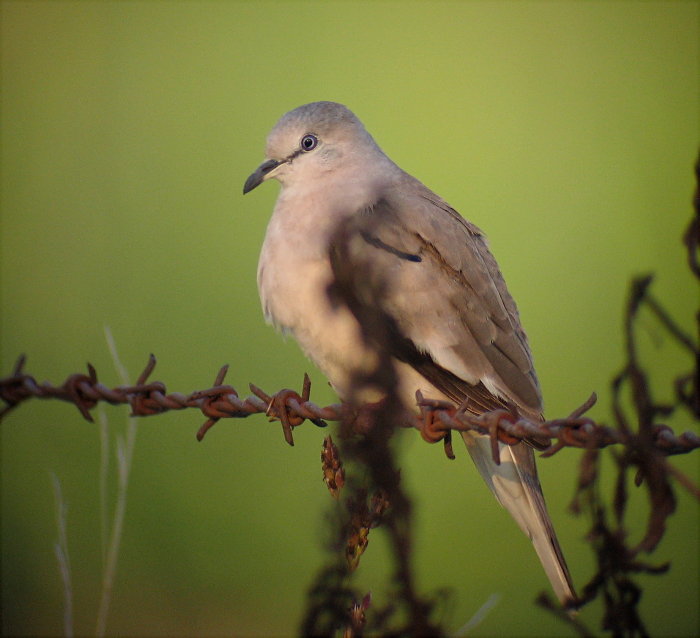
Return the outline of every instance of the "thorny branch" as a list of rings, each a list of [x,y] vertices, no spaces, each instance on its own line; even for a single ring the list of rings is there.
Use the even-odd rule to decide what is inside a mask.
[[[660,416],[668,416],[673,410],[673,406],[659,405],[654,402],[646,373],[639,362],[634,325],[640,309],[646,305],[656,314],[676,341],[683,343],[678,330],[658,304],[649,295],[650,276],[633,281],[625,319],[626,351],[627,361],[623,369],[612,381],[614,418],[619,432],[623,433],[626,441],[621,451],[612,450],[616,473],[611,506],[601,492],[601,449],[587,449],[581,460],[577,490],[570,509],[577,514],[586,509],[593,522],[588,538],[596,555],[597,571],[582,589],[580,603],[585,604],[602,595],[605,607],[602,628],[620,637],[648,636],[647,631],[638,611],[643,589],[632,579],[636,573],[661,574],[669,570],[669,564],[654,566],[640,559],[640,553],[651,553],[663,537],[668,517],[675,511],[676,499],[671,479],[674,478],[694,496],[699,497],[698,489],[678,470],[670,466],[665,455],[654,445],[654,434],[660,427],[655,420]],[[628,478],[630,471],[634,471],[636,486],[644,484],[648,498],[648,521],[641,540],[633,545],[625,519],[629,499]],[[635,415],[632,419],[624,409],[622,395],[625,388],[630,390]],[[541,594],[537,603],[552,611],[552,604],[546,594]],[[580,632],[584,630],[581,624],[571,621],[572,628]],[[681,393],[677,395],[677,405],[685,405]],[[697,348],[689,342],[689,348],[697,354]],[[612,507],[612,521],[608,514]]]
[[[606,608],[601,627],[617,637],[646,637],[648,633],[638,609],[643,591],[633,578],[637,573],[662,574],[669,570],[670,564],[652,565],[640,559],[640,554],[654,551],[664,534],[668,517],[676,510],[676,500],[672,478],[700,500],[700,491],[688,478],[670,464],[666,456],[654,445],[659,429],[658,419],[666,417],[679,408],[684,408],[696,419],[700,418],[700,350],[692,338],[685,334],[650,292],[652,276],[644,276],[633,280],[625,314],[624,327],[626,362],[623,368],[612,380],[613,400],[612,410],[617,431],[625,438],[625,444],[621,451],[612,450],[616,472],[611,506],[601,493],[601,449],[587,449],[581,460],[579,480],[571,510],[577,514],[586,509],[593,523],[588,537],[596,555],[598,569],[582,590],[581,603],[586,604],[600,595]],[[642,365],[638,351],[635,324],[643,307],[648,309],[674,341],[691,354],[695,363],[695,369],[680,375],[674,382],[675,401],[669,405],[657,403],[654,399],[647,372]],[[632,543],[625,519],[629,499],[628,477],[632,471],[635,475],[635,485],[645,484],[648,501],[648,518],[643,537],[636,544]],[[695,214],[683,237],[691,272],[699,279],[698,250],[700,243],[700,157],[696,165],[697,187],[693,199]],[[537,603],[568,621],[572,629],[583,635],[591,634],[580,622],[562,616],[546,594],[542,594]],[[626,391],[630,393],[633,415],[628,414],[623,397]],[[695,317],[700,329],[700,312]]]
[[[337,455],[352,464],[354,470],[346,482],[345,504],[349,513],[335,526],[336,544],[345,544],[345,564],[334,572],[343,583],[356,567],[367,543],[370,528],[381,523],[389,542],[393,568],[391,586],[394,594],[385,608],[373,609],[372,620],[366,624],[365,609],[371,604],[368,597],[352,591],[352,598],[341,601],[327,595],[322,586],[338,561],[338,551],[332,552],[329,566],[321,571],[318,585],[312,589],[301,629],[301,636],[332,636],[342,627],[344,638],[357,638],[366,632],[386,636],[442,636],[446,633],[435,620],[437,600],[423,595],[419,591],[412,562],[413,533],[412,504],[402,485],[393,447],[394,433],[400,428],[407,415],[397,392],[398,384],[397,374],[387,351],[380,351],[373,370],[355,374],[351,384],[350,409],[344,410],[340,428],[340,454],[329,455],[331,463]],[[358,320],[366,342],[386,339],[387,326],[366,306],[354,303],[352,271],[345,266],[350,261],[341,259],[341,270],[334,268],[336,279]],[[367,390],[377,391],[383,398],[375,404],[367,404],[361,399]],[[340,241],[341,251],[348,242]]]

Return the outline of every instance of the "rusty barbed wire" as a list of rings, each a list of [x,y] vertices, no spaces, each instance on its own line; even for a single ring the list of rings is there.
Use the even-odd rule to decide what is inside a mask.
[[[109,388],[99,382],[95,368],[88,363],[87,374],[70,374],[61,385],[55,386],[47,382],[40,383],[32,376],[24,372],[25,356],[19,358],[11,375],[0,380],[0,397],[5,404],[0,411],[0,419],[29,398],[57,399],[72,403],[87,421],[94,422],[90,412],[99,402],[130,405],[132,416],[147,416],[183,409],[197,408],[208,419],[197,431],[197,439],[201,441],[210,428],[223,418],[244,418],[254,414],[264,414],[281,423],[285,439],[290,445],[294,444],[292,430],[307,420],[322,428],[327,422],[347,419],[350,408],[347,404],[334,404],[321,407],[310,401],[311,380],[305,374],[301,393],[286,388],[272,395],[250,383],[251,396],[242,399],[234,386],[223,384],[229,366],[223,366],[219,371],[212,387],[187,394],[176,392],[168,393],[162,381],[147,382],[156,365],[156,356],[150,355],[147,363],[134,385]],[[628,434],[583,416],[596,401],[595,394],[565,418],[537,422],[517,416],[506,410],[496,410],[479,415],[467,413],[468,405],[456,406],[452,402],[427,398],[418,393],[416,399],[421,413],[406,420],[406,427],[416,428],[425,440],[432,443],[443,441],[447,455],[453,459],[450,431],[473,431],[490,436],[495,448],[498,441],[511,445],[523,440],[536,440],[544,451],[542,456],[551,456],[565,447],[592,449],[627,443]],[[692,432],[675,435],[672,429],[664,425],[656,425],[653,434],[653,446],[667,456],[687,453],[700,447],[700,437]],[[350,415],[361,422],[361,414]]]

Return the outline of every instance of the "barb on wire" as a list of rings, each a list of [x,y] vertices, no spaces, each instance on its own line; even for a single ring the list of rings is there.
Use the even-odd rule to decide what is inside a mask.
[[[211,428],[222,418],[243,418],[255,414],[265,414],[273,421],[280,421],[286,441],[293,446],[293,429],[307,420],[322,428],[328,421],[340,421],[347,416],[348,406],[337,404],[321,407],[310,401],[311,382],[305,374],[301,394],[288,388],[271,395],[250,383],[252,395],[242,399],[234,387],[223,383],[229,366],[223,366],[219,371],[212,387],[187,394],[176,392],[168,393],[165,384],[159,381],[147,382],[156,364],[155,356],[151,355],[135,385],[109,388],[99,382],[96,370],[88,363],[88,374],[72,374],[60,385],[54,386],[47,382],[38,383],[35,378],[24,372],[25,356],[19,358],[10,376],[0,380],[0,397],[5,404],[0,413],[0,419],[29,398],[58,399],[74,404],[85,419],[94,422],[90,412],[100,400],[114,405],[129,404],[133,416],[147,416],[191,408],[199,409],[208,419],[197,431],[197,439],[201,441]],[[538,441],[546,456],[551,456],[566,446],[589,449],[629,443],[629,432],[597,423],[583,415],[596,402],[595,394],[565,418],[537,422],[522,418],[515,419],[507,410],[496,410],[475,416],[450,402],[423,397],[419,392],[416,401],[422,412],[404,425],[419,429],[423,438],[429,442],[443,441],[447,456],[453,458],[450,431],[475,431],[507,444],[513,444],[525,439]],[[687,453],[700,447],[700,437],[690,431],[677,435],[666,425],[655,425],[651,430],[652,445],[666,456]],[[363,414],[354,416],[358,429],[362,428]]]

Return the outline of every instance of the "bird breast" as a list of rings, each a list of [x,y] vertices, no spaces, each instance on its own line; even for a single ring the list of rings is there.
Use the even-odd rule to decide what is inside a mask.
[[[359,324],[347,306],[334,302],[328,294],[333,278],[328,251],[332,231],[343,217],[336,212],[319,215],[299,214],[300,208],[280,197],[267,229],[258,265],[258,288],[264,314],[267,321],[284,333],[291,334],[298,342],[304,352],[322,371],[341,396],[348,396],[352,375],[359,371],[371,369],[377,358],[364,342]],[[295,210],[295,216],[287,215],[287,210]],[[310,210],[321,210],[312,206]]]

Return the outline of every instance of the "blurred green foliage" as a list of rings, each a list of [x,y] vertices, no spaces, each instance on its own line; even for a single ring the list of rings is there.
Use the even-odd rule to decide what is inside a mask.
[[[535,354],[549,416],[564,416],[596,389],[602,398],[592,414],[603,421],[609,417],[609,379],[623,362],[621,322],[628,281],[638,272],[657,272],[654,293],[690,333],[698,294],[687,268],[679,237],[691,214],[692,168],[699,142],[698,2],[4,2],[2,12],[1,375],[5,375],[21,352],[28,354],[28,373],[58,383],[91,360],[106,385],[118,384],[102,331],[110,325],[124,362],[134,379],[153,351],[160,361],[153,376],[182,393],[210,386],[221,363],[231,363],[228,382],[245,392],[249,380],[269,391],[301,384],[303,370],[315,379],[311,397],[320,404],[336,401],[319,372],[262,321],[255,283],[256,256],[278,188],[269,184],[243,199],[242,182],[263,158],[264,136],[282,113],[305,102],[327,98],[345,103],[356,112],[388,154],[485,230],[518,304]],[[260,417],[221,423],[198,445],[193,436],[203,419],[189,411],[140,420],[109,631],[121,635],[290,635],[298,629],[308,587],[323,560],[331,501],[320,478],[321,433],[309,424],[298,430],[294,449],[284,443],[279,426]],[[59,477],[67,504],[67,530],[74,580],[76,632],[94,632],[101,570],[98,430],[68,405],[34,400],[2,422],[2,630],[11,635],[61,634],[63,593],[52,546],[58,537],[50,472]],[[460,628],[495,591],[502,600],[471,635],[558,636],[567,630],[531,602],[548,585],[531,546],[485,488],[461,449],[454,463],[412,433],[401,434],[402,476],[415,499],[417,585],[427,592],[450,587],[443,618],[448,628]],[[698,506],[682,491],[678,510],[654,559],[673,562],[669,576],[644,578],[643,615],[653,636],[698,634]],[[568,450],[539,464],[545,492],[575,579],[581,585],[593,571],[591,554],[583,540],[588,522],[566,514],[580,452]],[[650,319],[644,351],[662,397],[671,398],[670,380],[691,362],[663,337]],[[375,530],[355,581],[381,601],[388,564],[382,532]],[[113,433],[125,427],[126,411],[106,408]],[[697,458],[672,461],[698,481]],[[580,618],[595,628],[601,608],[593,604]]]

